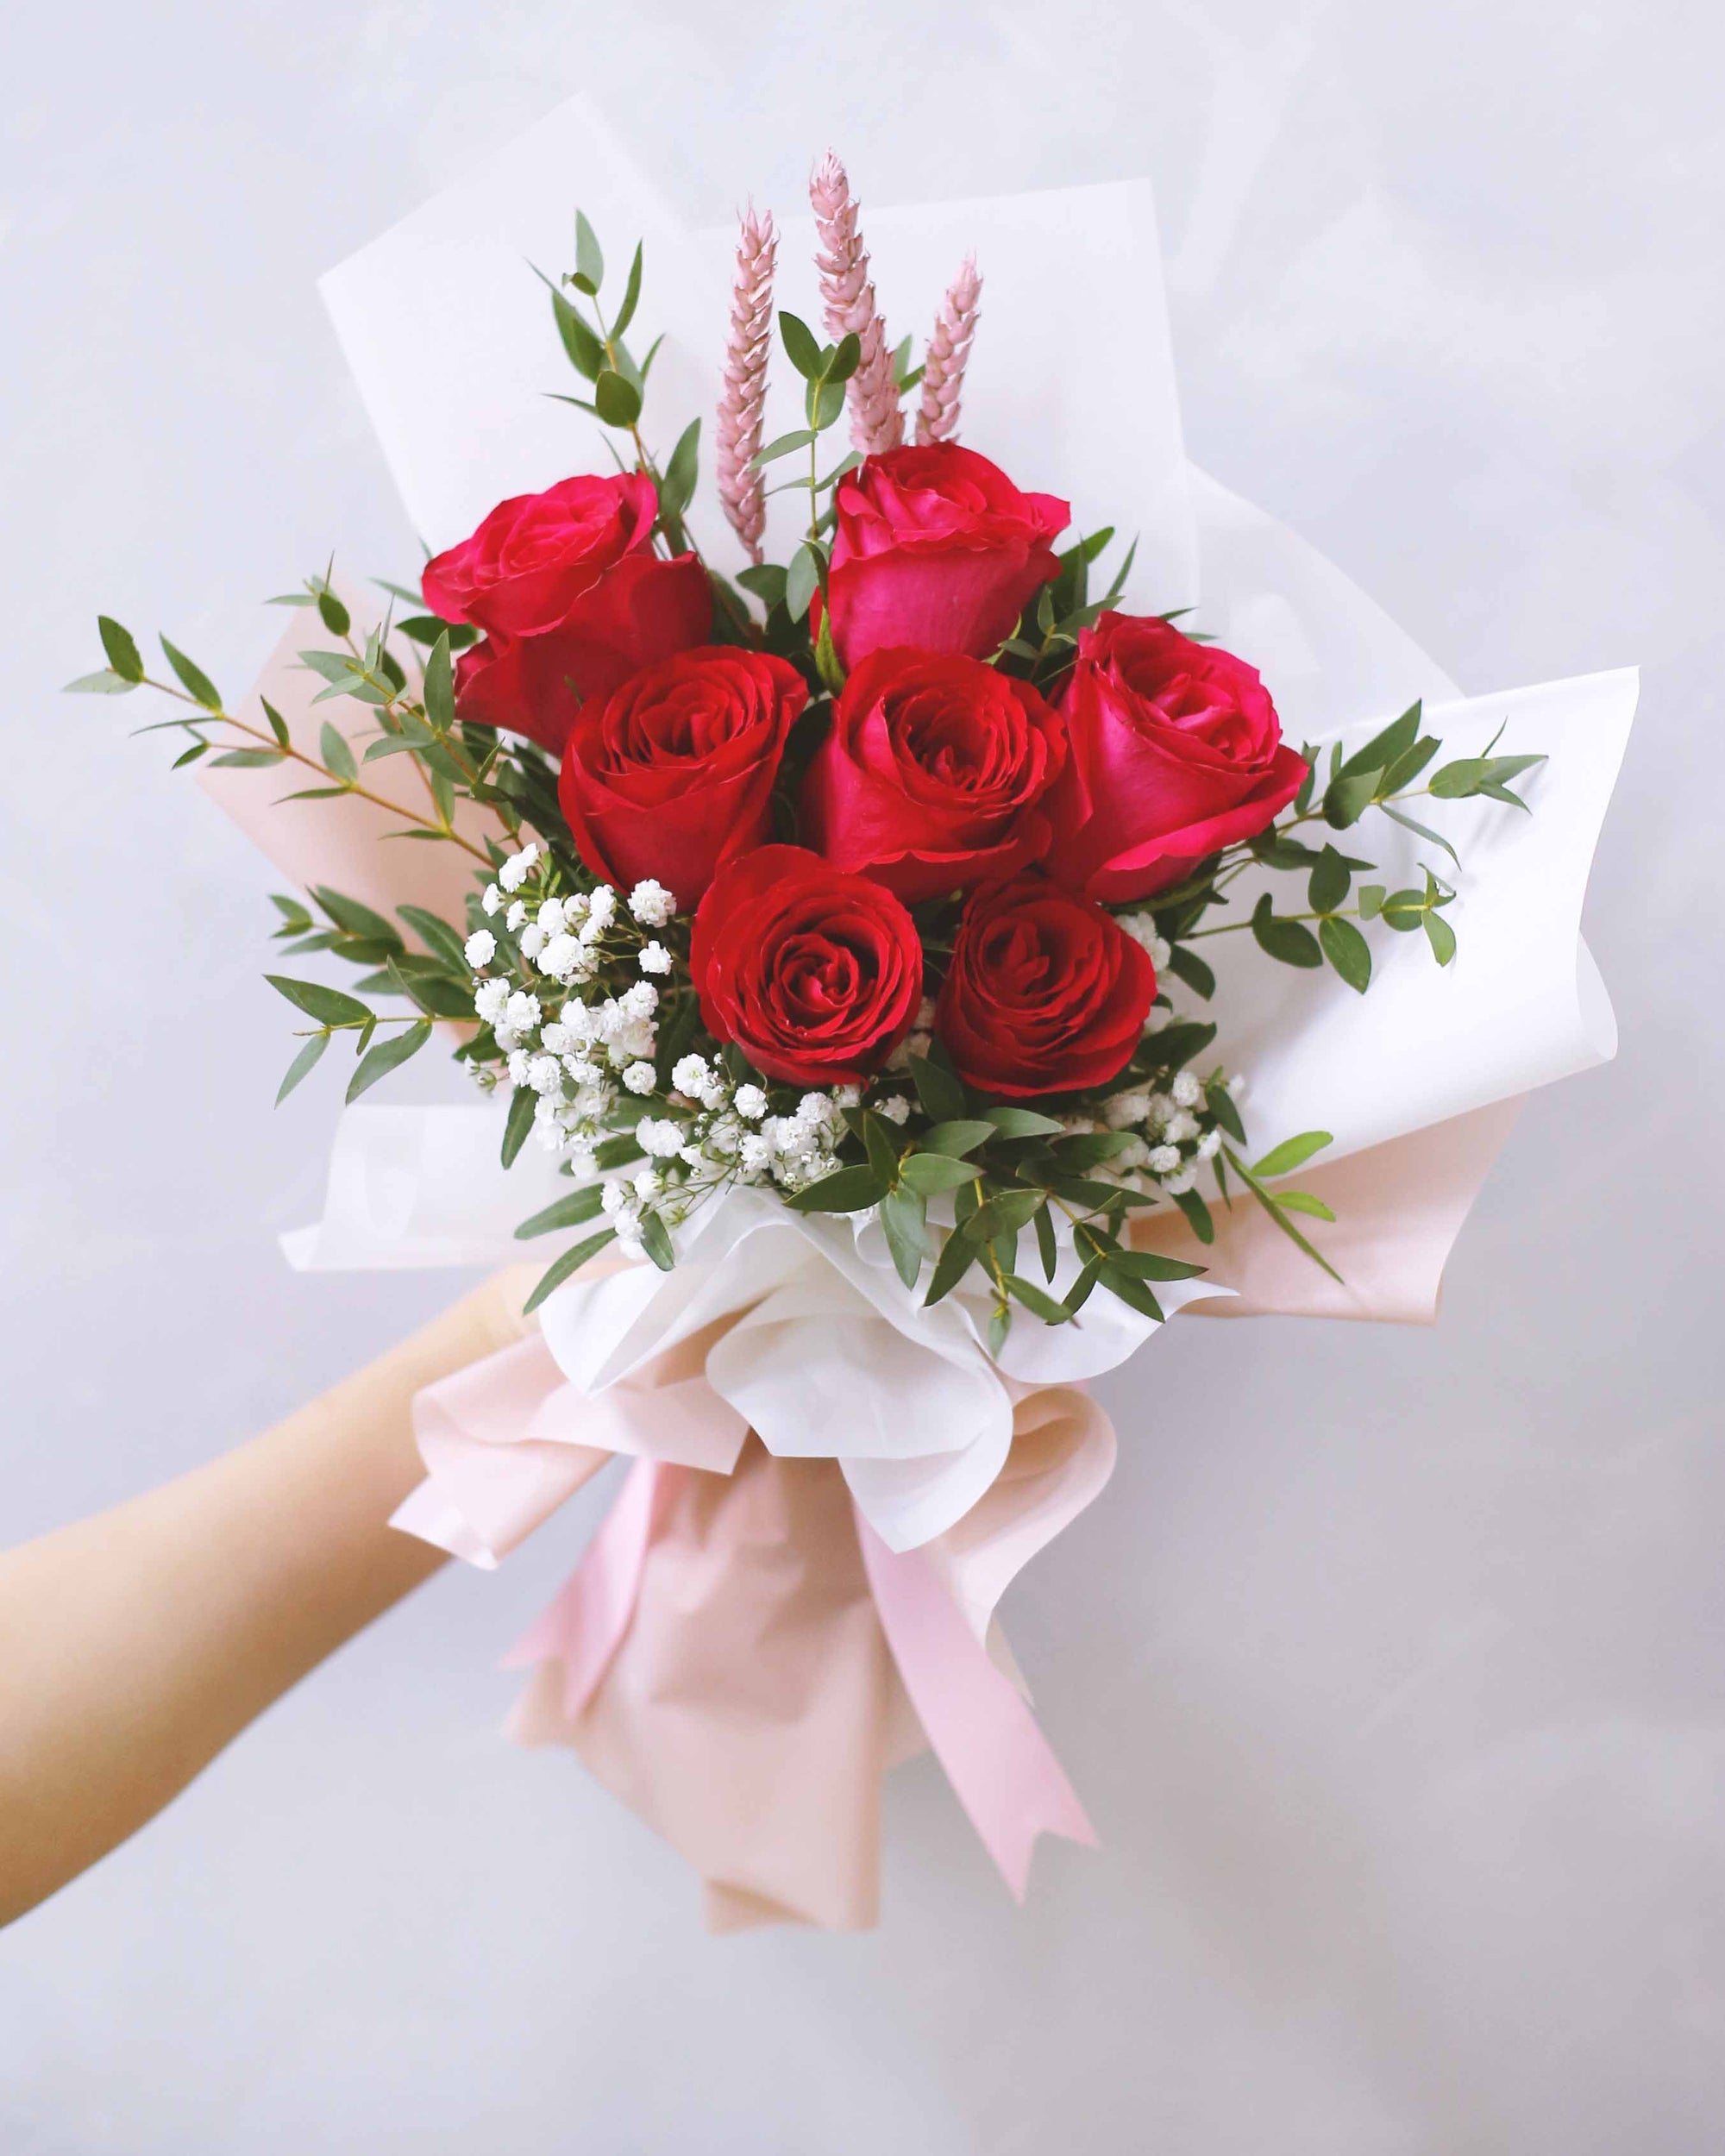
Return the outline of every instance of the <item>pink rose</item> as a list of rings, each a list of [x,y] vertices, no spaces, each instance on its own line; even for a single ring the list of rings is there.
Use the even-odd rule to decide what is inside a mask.
[[[1175,885],[1206,856],[1263,831],[1297,793],[1308,768],[1303,758],[1282,743],[1276,710],[1256,670],[1223,649],[1195,642],[1161,619],[1106,613],[1081,639],[1078,657],[1061,706],[1068,724],[1069,761],[1048,801],[1054,837],[1044,865],[1050,874],[1107,905],[1145,898]]]
[[[560,752],[580,700],[606,694],[637,669],[705,640],[711,630],[712,601],[706,571],[693,553],[668,561],[651,550],[658,502],[652,480],[644,473],[573,477],[537,495],[513,498],[499,505],[470,537],[429,562],[422,580],[427,603],[440,617],[483,629],[486,639],[461,655],[456,672],[457,706],[462,718],[518,732]]]
[[[953,442],[899,448],[866,459],[835,491],[836,527],[829,580],[833,644],[848,668],[880,648],[913,646],[932,653],[988,657],[1008,635],[1039,588],[1059,573],[1051,543],[1070,523],[1070,505],[1051,495],[1022,493],[993,462]]]
[[[1065,759],[1063,724],[1033,687],[969,657],[885,649],[872,653],[852,672],[835,706],[831,731],[812,760],[801,795],[802,829],[808,842],[841,870],[866,872],[910,903],[1011,874],[1041,856],[1051,835],[1041,804]]]

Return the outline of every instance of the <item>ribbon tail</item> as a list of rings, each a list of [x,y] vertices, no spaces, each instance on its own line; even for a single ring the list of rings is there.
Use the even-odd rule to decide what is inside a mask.
[[[1098,1836],[1025,1699],[989,1657],[943,1584],[919,1551],[893,1552],[857,1512],[856,1525],[863,1560],[881,1621],[904,1685],[931,1744],[973,1826],[1019,1902],[1025,1900],[1032,1848],[1038,1833],[1050,1833],[1095,1848]]]
[[[505,1658],[502,1667],[515,1668],[555,1660],[562,1666],[562,1708],[572,1720],[584,1710],[605,1675],[631,1622],[651,1532],[661,1463],[643,1457],[634,1463],[617,1499],[564,1587]]]

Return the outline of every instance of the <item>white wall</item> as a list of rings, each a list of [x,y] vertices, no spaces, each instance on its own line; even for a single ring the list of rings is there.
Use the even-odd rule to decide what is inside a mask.
[[[1678,0],[1000,5],[752,6],[733,0],[120,5],[61,0],[0,32],[0,585],[9,651],[0,858],[5,949],[0,1539],[25,1537],[203,1460],[346,1371],[455,1290],[449,1279],[292,1279],[270,1233],[310,1206],[335,1102],[317,1084],[272,1118],[285,1028],[259,975],[267,873],[116,705],[54,694],[92,663],[97,607],[172,635],[238,686],[279,625],[254,605],[336,549],[356,570],[398,571],[412,549],[312,291],[315,274],[577,87],[599,94],[689,212],[713,216],[833,141],[875,200],[1151,172],[1160,194],[1193,454],[1325,547],[1473,690],[1643,661],[1643,713],[1595,876],[1588,928],[1623,1021],[1621,1060],[1535,1102],[1460,1245],[1436,1332],[1190,1323],[1107,1393],[1126,1442],[1114,1486],[1016,1593],[1013,1634],[1106,1851],[1044,1850],[1029,1910],[1014,1911],[928,1761],[890,1789],[886,1925],[865,1940],[770,1934],[709,1944],[681,1867],[561,1756],[509,1750],[495,1658],[564,1570],[591,1509],[493,1577],[442,1576],[281,1705],[138,1840],[0,1940],[0,2142],[10,2156],[294,2156],[317,2150],[855,2156],[872,2151],[1313,2156],[1686,2156],[1725,2137],[1725,1592],[1721,1586],[1718,784],[1725,498],[1717,19]]]

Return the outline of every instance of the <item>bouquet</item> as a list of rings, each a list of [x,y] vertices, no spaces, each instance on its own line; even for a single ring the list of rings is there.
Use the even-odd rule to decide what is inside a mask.
[[[1206,630],[1202,609],[1129,605],[1131,504],[1119,525],[1075,530],[1057,467],[1009,473],[963,427],[985,279],[963,261],[921,350],[892,342],[844,168],[829,157],[811,182],[820,326],[774,304],[779,238],[770,216],[745,212],[737,235],[714,432],[713,492],[741,561],[728,574],[702,551],[692,524],[702,486],[698,416],[663,450],[653,375],[662,341],[637,348],[649,298],[638,244],[620,276],[577,213],[573,267],[547,278],[551,327],[613,466],[502,500],[370,619],[331,567],[277,601],[317,624],[292,663],[308,685],[291,718],[269,695],[230,711],[199,665],[165,638],[160,677],[117,622],[100,623],[106,667],[72,686],[115,694],[148,686],[181,705],[178,764],[293,780],[287,801],[364,816],[403,862],[435,846],[455,869],[430,902],[328,881],[276,899],[285,961],[326,954],[354,969],[342,985],[276,971],[267,977],[302,1021],[279,1102],[344,1043],[350,1104],[440,1038],[482,1094],[497,1168],[426,1163],[407,1175],[435,1210],[502,1174],[516,1236],[555,1252],[524,1300],[539,1328],[518,1348],[420,1396],[426,1481],[397,1524],[492,1564],[614,1451],[638,1463],[623,1500],[520,1658],[539,1668],[522,1732],[580,1745],[706,1871],[718,1921],[865,1921],[873,1887],[856,1879],[787,1887],[782,1846],[741,1863],[681,1758],[645,1767],[637,1728],[602,1695],[637,1657],[686,1655],[687,1637],[652,1643],[663,1608],[717,1552],[727,1596],[789,1551],[804,1575],[800,1707],[834,1706],[818,1772],[873,1791],[874,1768],[920,1734],[1020,1892],[1039,1830],[1090,1839],[1088,1821],[1026,1707],[992,1614],[1001,1587],[1106,1478],[1113,1433],[1081,1381],[1117,1366],[1180,1308],[1230,1288],[1211,1274],[1220,1225],[1251,1208],[1302,1263],[1343,1283],[1323,1237],[1337,1210],[1293,1181],[1333,1143],[1300,1127],[1255,1146],[1243,1073],[1218,1052],[1239,962],[1329,977],[1351,999],[1368,996],[1383,951],[1415,942],[1438,969],[1456,960],[1467,843],[1523,817],[1546,755],[1502,725],[1446,749],[1418,701],[1346,744],[1283,737],[1276,686]],[[743,1787],[808,1796],[758,1731]],[[769,375],[796,392],[800,423],[764,440]],[[768,559],[768,501],[787,497],[782,561]]]

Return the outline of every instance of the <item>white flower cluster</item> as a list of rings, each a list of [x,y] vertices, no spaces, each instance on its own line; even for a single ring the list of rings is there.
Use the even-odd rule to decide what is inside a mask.
[[[1201,1115],[1206,1106],[1205,1087],[1194,1072],[1183,1068],[1173,1075],[1165,1092],[1134,1087],[1112,1095],[1102,1106],[1102,1128],[1131,1135],[1131,1143],[1091,1174],[1104,1179],[1146,1188],[1152,1183],[1173,1196],[1193,1189],[1200,1166],[1216,1156],[1223,1135],[1213,1123],[1207,1130]],[[1099,1126],[1089,1118],[1066,1118],[1069,1130],[1093,1130]],[[1245,1081],[1237,1076],[1228,1088],[1237,1100]]]
[[[674,971],[673,951],[649,932],[665,928],[675,916],[674,894],[649,879],[630,892],[625,922],[618,893],[607,886],[569,897],[524,898],[539,857],[530,845],[508,858],[480,899],[486,917],[501,917],[535,982],[530,989],[493,975],[474,981],[474,1009],[504,1051],[508,1084],[536,1094],[533,1125],[539,1143],[565,1155],[578,1181],[598,1175],[597,1150],[606,1138],[631,1132],[619,1104],[656,1093],[659,988],[654,982]],[[753,1081],[737,1082],[724,1066],[690,1052],[671,1070],[669,1113],[644,1106],[631,1131],[646,1160],[605,1182],[601,1202],[624,1250],[638,1255],[649,1213],[674,1227],[711,1193],[737,1181],[796,1192],[829,1171],[845,1129],[842,1112],[861,1103],[857,1087],[806,1091],[789,1113],[772,1114],[768,1090]],[[466,942],[467,961],[480,970],[499,959],[499,936],[480,928]],[[906,1121],[910,1102],[890,1083],[870,1104],[894,1125]],[[640,977],[617,989],[618,966],[630,966]]]

